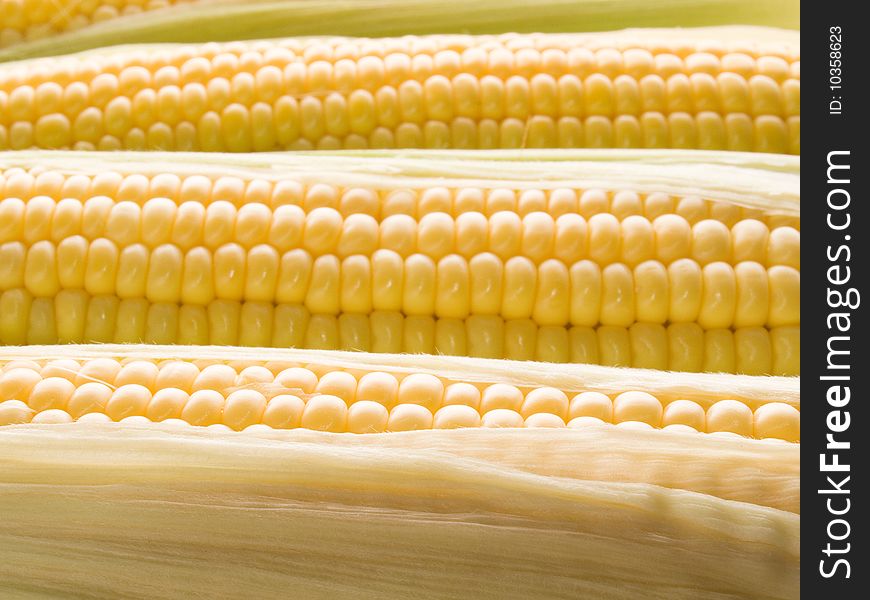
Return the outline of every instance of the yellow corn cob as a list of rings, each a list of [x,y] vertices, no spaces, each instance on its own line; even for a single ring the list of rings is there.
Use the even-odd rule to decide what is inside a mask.
[[[564,154],[542,153],[537,160],[516,163],[509,154],[470,162],[465,155],[430,158],[431,169],[415,157],[294,156],[234,159],[214,157],[201,163],[186,155],[111,158],[40,153],[7,155],[0,171],[0,258],[0,342],[8,344],[100,341],[300,347],[385,352],[433,353],[698,371],[792,374],[799,373],[800,239],[795,177],[781,158],[741,167],[725,164],[740,157],[708,155],[702,185],[681,154],[647,155],[655,164],[608,162],[603,154],[580,152],[570,164]],[[559,179],[550,181],[545,173],[556,166]]]
[[[721,149],[800,154],[800,57],[796,34],[762,30],[739,30],[718,36],[711,30],[650,30],[610,34],[403,37],[392,39],[296,39],[183,46],[131,47],[0,65],[0,148],[145,149],[247,152],[286,149],[437,148],[519,148],[588,147]]]
[[[132,15],[193,0],[104,0],[87,2],[80,0],[0,0],[0,48],[26,41],[38,40],[64,32],[74,31],[95,23],[116,19],[122,15]]]
[[[467,379],[449,375],[451,363],[445,360],[446,370],[437,370],[419,357],[397,362],[391,374],[386,366],[373,367],[346,359],[344,365],[359,364],[356,369],[334,369],[328,362],[344,355],[325,352],[321,355],[300,353],[297,361],[227,364],[214,360],[130,360],[123,362],[110,358],[97,358],[83,362],[73,359],[13,361],[0,364],[0,425],[21,422],[71,422],[91,413],[100,413],[99,420],[180,420],[196,426],[223,426],[236,430],[251,428],[305,429],[359,433],[469,427],[579,427],[607,423],[631,427],[675,429],[681,431],[724,432],[761,439],[770,437],[799,442],[800,413],[785,395],[772,402],[768,388],[739,397],[740,389],[707,393],[695,390],[687,397],[675,394],[674,388],[648,392],[631,388],[607,395],[588,382],[581,391],[571,388],[590,370],[563,371],[559,374],[570,384],[527,386]],[[468,363],[498,374],[503,380],[516,364],[503,365],[486,361]],[[32,357],[50,351],[46,346],[30,350]],[[181,347],[178,351],[191,357],[195,347]],[[124,347],[109,347],[103,354],[108,356]],[[372,356],[361,355],[361,361],[378,360]],[[387,355],[384,359],[398,361],[397,355]],[[232,356],[229,348],[217,356]],[[623,381],[630,382],[633,377],[627,372]],[[415,370],[414,359],[423,366]]]
[[[271,597],[291,584],[300,595],[330,594],[355,583],[358,597],[401,598],[425,581],[430,598],[506,598],[559,598],[550,564],[567,555],[579,558],[559,567],[559,591],[607,593],[616,598],[677,598],[688,585],[694,598],[725,593],[747,598],[789,598],[794,595],[799,552],[799,444],[783,442],[799,435],[799,383],[790,378],[674,374],[598,367],[564,367],[462,358],[153,346],[58,346],[7,349],[0,360],[0,482],[7,492],[0,496],[0,579],[5,589],[52,590],[69,586],[67,570],[51,568],[40,538],[78,540],[70,561],[99,560],[109,574],[91,595],[110,598],[118,588],[144,581],[142,569],[168,543],[176,550],[161,563],[161,581],[174,581],[172,590],[147,587],[155,597],[180,597],[190,588]],[[397,570],[387,589],[382,578],[361,585],[356,572],[373,560],[391,569],[382,539],[385,530],[405,565],[425,547],[430,549],[425,565]],[[233,547],[233,561],[207,579],[176,577],[190,568],[186,543],[209,548],[209,565],[223,564],[223,547]],[[626,591],[616,554],[655,559],[656,569],[634,565],[643,582]],[[525,563],[520,591],[510,591],[488,578],[511,573]],[[764,584],[750,588],[729,576],[735,568],[747,569]],[[246,524],[244,548],[221,536]],[[115,552],[106,555],[101,533],[109,527]],[[295,579],[298,556],[306,556],[306,579]],[[277,562],[282,565],[263,581],[260,567]],[[38,574],[18,567],[31,561],[41,564]],[[458,568],[442,577],[432,563]],[[220,534],[205,527],[221,514]],[[687,576],[686,560],[698,569]]]
[[[31,346],[5,349],[0,360],[0,425],[23,424],[97,423],[156,424],[203,427],[211,430],[265,433],[299,429],[358,434],[465,428],[555,428],[642,431],[658,430],[666,434],[707,433],[702,438],[800,441],[799,383],[786,378],[721,375],[660,374],[656,372],[586,366],[563,367],[555,375],[549,365],[482,359],[260,349],[254,354],[239,348],[211,348],[175,346],[95,346]]]
[[[15,45],[0,53],[0,60],[50,55],[115,44],[120,40],[131,42],[205,42],[274,37],[324,35],[362,35],[374,37],[444,33],[492,34],[508,31],[524,33],[541,32],[603,31],[621,27],[689,27],[732,24],[761,25],[798,29],[801,9],[796,0],[675,0],[659,2],[654,8],[642,0],[540,0],[533,5],[523,0],[481,0],[471,3],[460,0],[368,0],[364,3],[350,3],[339,0],[199,0],[195,2],[176,0],[104,0],[84,2],[0,0],[0,46]],[[172,10],[152,10],[173,4]]]

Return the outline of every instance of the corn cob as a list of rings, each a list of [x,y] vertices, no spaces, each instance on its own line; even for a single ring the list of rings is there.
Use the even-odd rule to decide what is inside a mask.
[[[580,152],[570,164],[565,154],[543,153],[523,164],[510,155],[471,160],[465,155],[447,155],[425,162],[415,157],[299,156],[232,158],[173,155],[173,164],[152,155],[117,158],[39,153],[6,155],[0,177],[2,227],[0,231],[0,342],[8,344],[101,341],[300,347],[388,352],[436,353],[701,371],[792,374],[799,372],[800,239],[794,162],[778,158],[736,166],[737,157],[713,154],[694,167],[705,172],[702,185],[683,154],[646,155],[656,164],[643,164],[635,154],[622,164],[602,160],[607,154]]]
[[[449,554],[483,560],[464,575],[477,581],[520,558],[468,551],[470,542],[461,532],[474,529],[477,549],[486,530],[493,543],[508,532],[523,561],[553,551],[552,557],[526,573],[518,596],[494,583],[481,587],[480,597],[559,597],[548,564],[558,556],[589,556],[560,569],[560,589],[576,593],[598,589],[614,590],[616,597],[701,597],[724,592],[748,598],[789,598],[796,580],[799,496],[796,445],[780,441],[799,431],[799,392],[796,380],[717,375],[685,375],[589,367],[566,368],[474,359],[260,350],[252,356],[237,348],[123,346],[14,348],[3,353],[0,393],[13,399],[0,402],[3,495],[0,528],[0,579],[9,590],[22,586],[48,593],[69,584],[65,570],[49,569],[50,578],[15,568],[23,559],[46,563],[37,538],[48,524],[55,538],[92,540],[76,545],[75,560],[85,560],[105,544],[93,535],[80,537],[68,524],[89,528],[97,517],[104,525],[137,513],[135,530],[113,528],[114,543],[127,556],[153,556],[158,544],[172,543],[160,533],[169,530],[216,550],[227,541],[204,532],[202,525],[231,505],[256,511],[265,546],[246,545],[244,561],[236,554],[223,593],[249,581],[248,569],[280,557],[280,565],[256,595],[270,598],[298,570],[291,555],[330,556],[330,566],[342,565],[341,576],[325,577],[316,571],[294,585],[300,594],[329,585],[330,594],[350,583],[360,560],[337,552],[341,541],[366,561],[384,551],[383,543],[360,547],[361,540],[390,524],[390,539],[408,545],[397,564],[407,564],[423,544],[441,550],[450,538]],[[359,589],[385,598],[403,597],[405,587],[427,581],[432,598],[464,597],[455,585],[456,572],[439,578],[428,564],[453,560],[439,555],[420,565],[420,573],[398,572],[390,588],[379,589],[383,576]],[[629,590],[603,583],[616,576],[613,552],[656,557],[655,574]],[[143,572],[102,557],[111,575],[92,595],[110,598],[116,585],[139,582]],[[748,588],[726,574],[744,563],[765,581],[763,588]],[[328,527],[313,515],[321,515],[342,533],[332,540],[282,527]],[[674,585],[685,586],[685,560],[705,561],[685,596]],[[173,559],[160,565],[164,578],[191,565]],[[38,515],[40,524],[22,547],[19,533]],[[178,595],[174,590],[148,589],[151,598]],[[463,520],[462,525],[440,533],[440,522]],[[322,511],[324,504],[350,510],[344,523],[341,510]],[[215,584],[197,580],[190,584],[201,591]],[[209,552],[209,565],[224,558],[215,550]],[[334,435],[337,430],[384,433]],[[151,541],[135,550],[140,535]]]
[[[83,150],[144,149],[246,152],[285,149],[440,148],[510,148],[587,147],[720,149],[800,154],[800,55],[796,36],[742,29],[715,43],[698,39],[711,31],[652,31],[608,34],[409,37],[377,40],[344,38],[302,39],[179,46],[131,47],[0,65],[0,149],[59,148]]]
[[[9,347],[0,361],[0,425],[120,424],[126,427],[155,427],[167,431],[242,432],[271,439],[311,440],[347,447],[434,448],[501,463],[530,472],[571,478],[651,483],[707,493],[730,499],[799,512],[797,473],[784,458],[793,452],[777,449],[783,441],[800,441],[799,384],[786,378],[721,375],[665,375],[650,371],[584,366],[564,368],[555,375],[547,365],[528,365],[481,359],[277,350],[262,350],[248,357],[243,349],[166,346],[98,346]],[[607,455],[569,464],[556,450],[535,460],[521,454],[496,454],[486,441],[500,434],[472,432],[543,429],[579,432],[554,438],[554,443],[592,447],[602,438],[617,440],[628,464],[615,471]],[[711,480],[704,475],[710,465],[692,464],[696,458],[685,445],[710,448],[708,459],[718,465],[717,473],[745,470],[750,463],[756,472]],[[657,456],[686,464],[671,472],[641,469],[647,444],[654,444]],[[446,430],[463,429],[467,442],[454,446]],[[317,437],[317,432],[364,434],[360,436]],[[380,435],[419,431],[419,437]]]
[[[562,378],[571,384],[526,386],[501,383],[516,364],[495,367],[491,361],[476,362],[502,377],[494,383],[450,377],[450,358],[443,362],[447,370],[409,367],[415,359],[398,360],[396,355],[384,356],[400,365],[393,373],[345,358],[344,371],[329,365],[343,354],[321,354],[298,352],[299,361],[225,365],[217,360],[131,360],[124,362],[102,357],[82,362],[67,358],[50,361],[7,361],[0,365],[0,425],[18,422],[71,422],[95,412],[100,420],[164,421],[169,418],[200,426],[216,425],[235,430],[251,428],[308,429],[358,433],[468,427],[579,427],[608,423],[643,429],[669,428],[681,431],[723,432],[761,439],[770,437],[799,442],[800,417],[796,400],[785,395],[786,383],[774,381],[768,385],[783,394],[774,398],[771,391],[734,390],[714,392],[697,390],[678,396],[673,388],[656,389],[653,393],[636,389],[606,394],[588,382],[580,391],[574,386],[589,373],[603,375],[588,366],[562,372]],[[195,347],[159,347],[160,351],[192,354]],[[49,347],[34,347],[30,355],[49,352]],[[360,361],[374,361],[378,355],[360,355]],[[220,357],[232,356],[232,348],[217,352]],[[104,356],[122,348],[109,346]],[[73,346],[63,354],[70,356],[77,348]]]
[[[540,0],[533,6],[522,0],[481,1],[470,3],[459,0],[367,0],[364,4],[327,0],[301,2],[293,0],[199,0],[194,3],[180,0],[105,0],[73,3],[68,0],[53,0],[51,7],[64,7],[56,12],[38,4],[29,11],[22,0],[0,0],[0,61],[57,54],[116,44],[120,40],[130,42],[208,42],[299,35],[362,35],[375,37],[443,33],[493,34],[509,31],[524,33],[544,32],[601,31],[622,27],[696,27],[736,23],[798,29],[800,8],[795,0],[685,0],[671,3],[661,2],[655,8],[640,0]],[[166,4],[174,5],[171,10],[152,10]]]
[[[191,1],[193,0],[105,0],[86,2],[79,0],[0,0],[0,48],[27,41],[40,40],[60,33],[78,30],[89,25],[115,19],[122,15],[132,15]]]

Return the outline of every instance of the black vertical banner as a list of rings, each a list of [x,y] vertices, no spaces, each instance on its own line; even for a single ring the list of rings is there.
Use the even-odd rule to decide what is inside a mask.
[[[866,497],[868,452],[868,412],[866,396],[870,387],[870,351],[865,303],[870,304],[868,282],[870,226],[870,167],[868,151],[870,96],[866,79],[868,68],[868,34],[862,14],[867,6],[856,1],[802,3],[801,53],[803,84],[801,182],[803,279],[802,308],[802,531],[801,538],[802,592],[805,598],[855,599],[868,597],[870,590],[870,565],[867,561]]]

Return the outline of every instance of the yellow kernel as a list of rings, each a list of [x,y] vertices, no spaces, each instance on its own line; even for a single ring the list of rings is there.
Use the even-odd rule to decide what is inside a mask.
[[[58,343],[71,343],[80,342],[83,338],[86,324],[87,310],[89,297],[83,290],[62,290],[54,299],[56,330]]]
[[[621,223],[622,248],[621,249],[622,261],[632,267],[644,261],[655,257],[655,235],[653,227],[649,220],[637,214],[626,216]]]
[[[534,310],[537,287],[537,269],[530,259],[520,256],[512,256],[504,265],[504,276],[502,289],[501,316],[506,319],[529,318]]]
[[[399,214],[389,216],[380,224],[380,243],[381,247],[397,252],[401,256],[406,257],[413,253],[416,248],[416,235],[417,225],[411,216]]]
[[[131,201],[123,201],[115,204],[109,212],[108,220],[106,226],[106,234],[109,239],[118,244],[127,245],[140,241],[140,223],[142,220],[142,210],[139,205]]]
[[[663,325],[650,323],[638,322],[630,326],[629,335],[633,360],[632,366],[636,368],[668,370],[668,339],[666,331]]]
[[[725,120],[727,147],[728,150],[739,151],[751,151],[755,150],[755,137],[754,124],[751,118],[747,114],[739,113],[731,113],[726,115]]]
[[[5,401],[0,401],[0,426],[15,424],[22,424],[30,422],[36,412],[25,404],[25,403],[19,400],[7,400]]]
[[[598,418],[590,416],[581,416],[571,419],[567,424],[567,428],[575,428],[579,429],[592,426],[598,426],[606,424],[606,422]]]
[[[788,376],[799,375],[800,371],[800,326],[786,326],[772,329],[770,333],[770,341],[773,357],[773,365],[772,369],[774,374]]]
[[[26,261],[24,265],[24,286],[36,297],[50,297],[57,294],[60,289],[60,284],[58,280],[56,262],[56,248],[50,241],[36,242],[28,251]]]
[[[325,207],[319,207],[308,213],[303,234],[303,243],[305,248],[316,255],[324,254],[334,250],[339,240],[341,233],[342,219],[340,214],[336,209]]]
[[[118,323],[119,335],[122,327],[128,326],[128,322],[126,318],[119,322],[119,316],[123,316],[119,311],[120,303],[118,297],[106,296],[92,297],[88,307],[84,336],[84,340],[88,342],[109,342],[116,341],[116,323]],[[132,341],[141,341],[140,337]],[[128,327],[132,328],[132,321]]]
[[[522,392],[516,387],[508,384],[493,384],[486,387],[483,391],[481,396],[480,411],[482,415],[498,409],[508,409],[519,413],[522,407],[524,399]]]
[[[316,349],[334,350],[339,348],[340,343],[338,321],[335,316],[329,315],[319,315],[315,314],[310,318],[305,335],[304,346]]]
[[[274,309],[272,303],[256,302],[246,302],[241,307],[239,315],[239,338],[238,345],[257,347],[267,346],[271,343],[274,326]]]
[[[601,297],[601,314],[600,318],[603,325],[609,325],[627,327],[635,321],[635,292],[632,272],[626,265],[616,263],[608,265],[602,270]]]
[[[28,262],[28,252],[24,244],[20,242],[8,242],[0,246],[0,289],[9,290],[24,287],[26,263]],[[40,277],[30,277],[33,285],[39,286],[44,276]],[[43,253],[50,257],[50,243],[44,241],[43,246],[48,245]],[[35,267],[37,262],[38,254],[34,254],[33,262]],[[51,274],[47,273],[49,280]]]
[[[556,226],[554,246],[554,256],[566,264],[572,265],[588,256],[588,226],[586,220],[581,215],[568,213],[560,216],[556,221]]]
[[[146,409],[145,416],[152,421],[157,422],[172,418],[180,418],[184,408],[189,398],[189,394],[185,391],[177,388],[169,387],[159,389],[153,396]]]
[[[704,332],[704,363],[703,370],[707,372],[725,372],[729,373],[737,371],[736,362],[735,337],[730,329],[711,329]]]
[[[587,363],[596,364],[599,362],[598,353],[598,343],[597,336],[594,330],[590,327],[575,326],[569,329],[570,362],[577,363]]]
[[[403,289],[403,310],[406,315],[430,315],[434,313],[436,294],[436,265],[431,258],[422,254],[414,254],[405,259]]]
[[[66,409],[71,396],[75,390],[75,385],[67,379],[62,377],[46,377],[35,384],[32,389],[27,403],[32,409],[38,412],[51,409]]]
[[[467,346],[466,325],[462,320],[455,318],[439,318],[435,324],[435,346],[434,353],[441,354],[459,356],[464,356],[468,354]]]
[[[291,367],[280,372],[275,378],[275,383],[294,393],[310,394],[314,392],[318,381],[317,376],[309,369],[298,367]]]
[[[545,362],[562,363],[570,361],[570,340],[568,332],[564,327],[558,326],[541,326],[538,331],[535,341],[535,360]]]
[[[32,390],[36,384],[42,381],[42,376],[37,372],[28,368],[20,367],[8,369],[0,375],[0,400],[15,400],[26,401],[30,396]]]
[[[766,225],[757,219],[744,219],[735,224],[731,229],[732,255],[735,262],[747,261],[764,262],[766,258],[770,233]]]
[[[386,430],[394,432],[431,429],[433,422],[433,416],[431,411],[424,406],[416,404],[399,404],[390,411],[389,417]]]
[[[50,232],[52,217],[56,207],[54,200],[46,196],[38,196],[28,200],[24,214],[23,232],[23,242],[30,243],[47,239]]]
[[[621,225],[614,215],[607,213],[592,214],[588,219],[589,243],[589,258],[604,266],[618,261],[620,257]],[[581,197],[581,211],[583,206],[583,197]]]
[[[522,228],[521,251],[523,255],[527,256],[536,262],[542,262],[553,255],[556,231],[556,224],[552,216],[541,211],[527,213],[522,220]]]
[[[74,382],[78,387],[89,382],[96,382],[103,383],[107,385],[113,385],[116,377],[122,367],[116,360],[105,358],[97,358],[85,362],[76,374]]]
[[[174,303],[179,301],[181,292],[181,284],[183,257],[181,250],[172,244],[164,244],[154,249],[151,255],[148,270],[146,289],[146,297],[152,302],[163,302]]]
[[[756,262],[745,261],[737,264],[734,268],[736,280],[736,303],[734,321],[734,327],[752,327],[763,326],[767,321],[769,308],[769,285],[767,272],[762,265]]]
[[[260,392],[249,389],[241,389],[233,392],[227,396],[223,413],[223,423],[235,430],[239,431],[253,424],[260,423],[267,405],[266,399]]]
[[[695,401],[679,399],[669,403],[665,406],[662,419],[662,423],[665,427],[678,424],[690,427],[697,431],[706,431],[706,415],[704,409]]]
[[[18,198],[5,198],[0,201],[0,243],[6,243],[22,239],[25,233],[24,221],[27,204]]]
[[[389,412],[383,404],[372,401],[364,400],[355,403],[348,408],[347,421],[347,430],[351,433],[382,433],[387,429],[389,418]]]
[[[701,310],[702,288],[702,271],[698,264],[689,259],[679,259],[668,266],[670,300],[669,321],[674,323],[691,322],[696,321]],[[713,280],[718,273],[714,270],[710,275]],[[715,288],[711,297],[715,299]]]
[[[152,397],[152,393],[146,386],[135,384],[120,385],[113,393],[106,406],[106,414],[110,416],[115,422],[130,416],[144,415],[148,405]]]
[[[532,414],[525,418],[524,426],[528,428],[562,428],[566,426],[564,420],[559,416],[549,413],[544,412]]]
[[[315,387],[315,392],[321,394],[327,394],[339,397],[349,405],[353,403],[355,399],[357,387],[357,380],[352,374],[342,371],[330,371],[322,376]]]
[[[634,272],[636,307],[637,320],[646,323],[664,323],[668,318],[669,296],[667,269],[659,261],[646,261],[635,268]]]
[[[469,406],[463,405],[449,405],[441,408],[434,414],[433,423],[433,428],[438,429],[449,429],[469,427],[479,427],[481,422],[481,418],[477,410]]]
[[[417,404],[425,407],[431,411],[435,411],[441,406],[444,391],[444,387],[441,381],[435,376],[426,374],[411,374],[402,379],[399,384],[397,400],[399,404]]]
[[[647,423],[655,427],[660,427],[663,413],[661,404],[658,399],[646,392],[630,391],[619,394],[614,400],[613,406],[614,414],[614,422],[619,423],[627,421],[637,421]]]
[[[521,414],[526,418],[537,413],[550,413],[560,416],[563,420],[568,415],[569,403],[567,396],[562,391],[555,388],[547,387],[542,387],[531,390],[527,393],[521,407]]]
[[[720,261],[728,262],[731,258],[731,235],[727,226],[718,220],[706,219],[694,224],[692,228],[692,238],[691,257],[702,266],[713,262]]]
[[[305,404],[299,397],[292,395],[278,395],[269,400],[262,415],[262,423],[274,429],[293,429],[300,426]]]
[[[446,387],[444,392],[443,403],[444,406],[461,405],[470,407],[477,411],[480,405],[481,393],[477,387],[469,383],[464,383],[460,382],[451,384]]]
[[[88,251],[84,282],[85,289],[92,295],[113,294],[116,289],[116,282],[118,273],[119,253],[116,244],[109,240],[101,238],[91,243]]]
[[[437,261],[451,252],[455,244],[455,226],[453,218],[448,214],[441,212],[432,212],[423,216],[417,227],[417,249]]]
[[[318,395],[309,399],[303,411],[300,425],[304,428],[321,431],[340,432],[346,431],[347,426],[348,408],[344,401],[333,395]]]
[[[450,255],[443,258],[439,261],[437,267],[435,313],[439,318],[464,318],[468,316],[471,302],[470,293],[469,266],[465,259],[457,255]]]
[[[615,93],[613,82],[605,75],[601,73],[596,73],[591,75],[584,80],[584,96],[585,102],[584,115],[598,115],[608,117],[614,116]]]
[[[722,400],[715,403],[707,409],[706,418],[707,432],[729,432],[748,437],[753,435],[753,412],[747,405],[735,400]]]
[[[774,266],[767,270],[770,287],[770,297],[769,312],[767,323],[769,327],[800,325],[800,272],[792,267],[780,266]]]
[[[208,426],[221,423],[223,416],[223,412],[225,401],[224,396],[214,389],[200,389],[191,394],[181,413],[181,419],[190,424],[196,426]],[[204,374],[209,366],[202,370]],[[223,365],[213,365],[216,366],[225,366]]]
[[[42,148],[54,149],[68,147],[72,140],[72,127],[69,118],[62,114],[55,113],[40,117],[36,122],[34,135],[36,144]]]
[[[486,413],[481,420],[481,426],[493,428],[514,427],[524,427],[523,417],[518,412],[508,409],[495,409]]]
[[[782,226],[772,230],[767,241],[766,256],[766,264],[771,267],[777,265],[781,265],[799,270],[800,268],[800,232],[792,227]]]
[[[360,401],[373,401],[381,404],[387,408],[391,408],[396,404],[398,395],[399,384],[395,377],[389,373],[377,372],[371,372],[363,375],[359,380],[356,392],[356,398]]]
[[[753,435],[759,439],[772,438],[781,439],[791,442],[800,442],[800,413],[797,408],[787,404],[778,402],[772,402],[763,405],[756,409],[753,416]]]
[[[532,213],[545,211],[547,203],[547,197],[544,190],[536,189],[528,189],[520,192],[517,199],[517,211],[524,219]],[[526,226],[524,220],[524,227]]]
[[[608,423],[613,420],[613,403],[609,397],[602,393],[589,391],[580,393],[573,397],[570,402],[568,412],[568,419],[572,420],[584,417],[596,418]]]
[[[599,324],[602,301],[602,272],[600,267],[594,262],[586,260],[573,264],[570,270],[571,304],[570,320],[572,325],[593,326]]]
[[[703,291],[700,310],[698,314],[698,322],[704,329],[723,328],[730,327],[733,323],[736,307],[737,294],[736,283],[736,276],[733,268],[725,262],[716,262],[704,266],[702,270],[702,285]]]
[[[569,272],[566,266],[560,261],[554,259],[550,259],[543,262],[538,268],[537,288],[532,316],[537,323],[543,325],[563,325],[568,322],[570,314],[570,293]]]
[[[33,416],[30,422],[33,424],[60,424],[73,422],[72,418],[68,413],[63,410],[57,409],[50,409],[45,411],[39,412]]]
[[[76,370],[80,368],[80,363],[72,359],[56,359],[48,362],[39,370],[43,378],[50,377],[59,377],[72,382],[75,380],[75,376]]]
[[[668,359],[671,371],[689,371],[695,373],[701,370],[703,366],[704,344],[704,332],[697,323],[672,323],[668,328]]]
[[[113,421],[109,416],[102,412],[90,412],[82,415],[76,419],[76,422],[83,423],[112,423]],[[186,427],[188,424],[181,421]]]
[[[473,211],[471,212],[463,212],[457,216],[455,223],[456,229],[456,251],[467,259],[471,259],[487,250],[488,221],[481,212]]]

